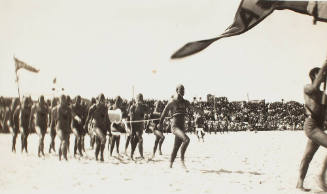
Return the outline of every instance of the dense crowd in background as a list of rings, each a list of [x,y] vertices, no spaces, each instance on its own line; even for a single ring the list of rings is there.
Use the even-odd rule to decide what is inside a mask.
[[[215,133],[219,132],[221,133],[233,131],[242,131],[251,130],[255,131],[260,130],[302,130],[305,117],[304,105],[298,102],[292,101],[286,102],[282,101],[269,103],[263,100],[249,101],[235,101],[229,102],[228,98],[224,97],[215,97],[208,95],[206,102],[201,99],[192,98],[191,104],[197,112],[191,112],[186,120],[185,125],[188,132],[195,132],[195,118],[198,113],[205,119],[204,128],[205,132]],[[7,122],[9,118],[6,113],[9,112],[11,104],[14,99],[10,98],[0,97],[0,132],[7,133],[9,132],[9,128]],[[144,101],[153,113],[155,107],[156,100],[150,99],[145,99]],[[127,111],[133,103],[133,100],[130,101],[125,99],[123,101],[123,106]],[[91,103],[91,99],[83,99],[82,104],[87,110]],[[164,123],[164,132],[170,132],[170,123],[168,119]],[[107,101],[107,105],[109,108],[114,105],[114,99],[108,97]],[[150,133],[149,125],[145,125],[146,127],[145,131]],[[51,106],[51,98],[47,100],[49,107]],[[165,106],[168,102],[168,100],[162,101]],[[72,103],[75,101],[72,98]]]

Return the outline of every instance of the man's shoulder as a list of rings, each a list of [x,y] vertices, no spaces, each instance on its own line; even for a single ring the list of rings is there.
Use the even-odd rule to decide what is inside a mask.
[[[136,104],[132,104],[134,105],[131,105],[130,110],[131,111],[135,109],[136,108]]]
[[[303,90],[305,94],[311,94],[318,91],[318,89],[317,89],[311,84],[307,84],[305,85]]]
[[[186,100],[188,99],[183,99],[183,102],[189,105],[190,105],[190,101]]]
[[[96,108],[96,104],[94,104],[90,106],[89,109],[89,110],[94,109]]]

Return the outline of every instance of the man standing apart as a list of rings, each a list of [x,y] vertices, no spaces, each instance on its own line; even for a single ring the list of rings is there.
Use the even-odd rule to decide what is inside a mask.
[[[185,134],[185,118],[187,114],[187,109],[191,108],[190,107],[190,102],[186,100],[183,98],[184,94],[184,86],[180,84],[176,88],[176,90],[177,96],[172,99],[166,106],[161,116],[159,125],[159,129],[163,128],[162,127],[162,124],[165,118],[169,111],[170,111],[172,116],[171,123],[171,130],[175,137],[174,145],[170,161],[170,168],[172,168],[174,160],[175,160],[177,153],[180,147],[181,147],[181,159],[183,167],[186,168],[184,160],[185,153],[190,141],[189,137]]]

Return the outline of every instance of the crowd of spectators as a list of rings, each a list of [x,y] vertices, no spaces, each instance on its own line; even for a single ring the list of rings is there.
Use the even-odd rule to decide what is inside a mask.
[[[208,95],[207,100],[205,101],[194,98],[191,102],[192,112],[189,114],[185,124],[187,130],[194,133],[195,127],[194,119],[197,113],[203,116],[205,121],[204,130],[208,132],[218,132],[222,133],[231,131],[260,130],[302,130],[305,117],[304,110],[304,105],[298,102],[293,101],[287,102],[282,101],[269,103],[263,100],[251,101],[237,101],[229,102],[228,98],[224,97],[215,97]],[[8,98],[0,97],[0,131],[5,132],[9,132],[5,125],[6,117],[6,113],[9,110],[12,99]],[[153,113],[156,100],[149,99],[144,101]],[[128,107],[134,102],[125,99],[123,101],[123,106],[127,111]],[[164,123],[164,129],[167,133],[170,131],[169,120]],[[114,99],[107,99],[107,103],[110,108],[114,103]],[[83,103],[86,107],[90,104],[91,100],[85,99],[84,98]],[[167,104],[168,100],[164,100],[163,105]],[[146,133],[152,130],[146,129]],[[50,98],[48,102],[50,106]]]

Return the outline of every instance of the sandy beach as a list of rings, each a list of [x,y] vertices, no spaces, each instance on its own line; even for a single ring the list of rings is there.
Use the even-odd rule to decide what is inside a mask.
[[[115,157],[110,158],[106,147],[105,154],[105,162],[101,163],[94,160],[94,151],[89,148],[89,140],[87,136],[85,142],[87,155],[81,158],[72,157],[73,145],[70,145],[69,161],[58,161],[58,154],[48,154],[50,137],[47,133],[45,140],[45,148],[46,154],[44,158],[37,158],[37,147],[38,140],[35,134],[29,135],[29,153],[20,153],[20,135],[17,139],[17,153],[11,153],[11,134],[0,134],[0,150],[1,156],[0,165],[2,169],[0,173],[0,193],[98,193],[102,192],[111,193],[233,193],[302,193],[295,189],[298,173],[298,169],[306,142],[306,137],[302,131],[270,131],[268,132],[242,132],[223,134],[206,134],[204,143],[198,141],[194,134],[189,134],[191,141],[186,154],[186,162],[189,172],[182,170],[179,155],[172,169],[168,168],[170,154],[173,144],[173,135],[167,134],[162,150],[164,155],[158,155],[152,160],[148,160],[152,153],[154,138],[153,134],[144,134],[144,141],[145,161],[139,158],[138,149],[136,153],[136,162],[124,155],[119,159]],[[316,154],[310,166],[304,186],[312,189],[311,192],[321,192],[316,182],[316,176],[319,171],[326,152],[324,148],[320,148]],[[122,154],[126,137],[122,135],[120,148]],[[56,148],[58,149],[59,142],[56,138]],[[71,143],[74,138],[71,134]]]

